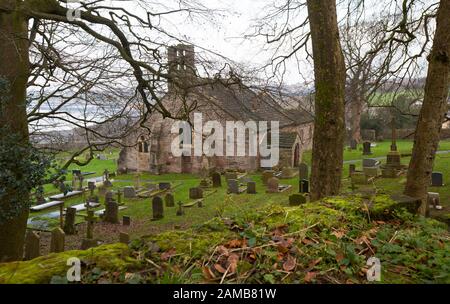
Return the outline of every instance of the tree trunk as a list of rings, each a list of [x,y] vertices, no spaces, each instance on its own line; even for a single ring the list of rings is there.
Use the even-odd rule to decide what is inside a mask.
[[[345,132],[345,107],[344,103],[345,93],[345,65],[339,37],[335,0],[308,0],[307,2],[313,49],[315,81],[315,114],[312,162],[311,185],[311,200],[317,200],[328,195],[337,195],[340,189],[343,161],[343,152]]]
[[[351,138],[355,140],[356,140],[357,144],[362,142],[361,131],[361,123],[362,105],[363,105],[361,96],[356,91],[354,97],[351,101],[350,108],[351,106],[351,123],[350,121],[351,129]]]
[[[422,199],[422,205],[420,209],[420,214],[425,214],[426,210],[426,201],[427,191],[430,181],[435,155],[440,138],[440,132],[447,108],[447,102],[449,86],[450,66],[450,1],[446,0],[440,2],[440,6],[438,10],[435,36],[431,53],[428,58],[429,64],[425,88],[423,104],[421,109],[415,134],[414,144],[411,161],[410,162],[404,194]]]
[[[6,94],[2,96],[0,108],[0,126],[6,128],[10,134],[17,134],[21,140],[28,143],[28,128],[26,108],[26,86],[29,74],[29,61],[28,54],[29,46],[28,37],[27,18],[15,11],[11,13],[0,12],[0,77],[7,82],[9,88]],[[22,258],[24,239],[28,214],[28,210],[23,210],[20,215],[6,221],[0,223],[0,261],[14,261]],[[14,206],[11,202],[15,194],[13,189],[6,189],[6,198],[0,202],[1,206],[0,211],[8,214],[9,211],[14,210]],[[20,1],[10,0],[0,0],[0,7],[14,8]]]

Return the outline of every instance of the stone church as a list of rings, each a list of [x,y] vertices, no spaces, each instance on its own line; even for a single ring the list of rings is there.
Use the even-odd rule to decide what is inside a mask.
[[[313,116],[297,107],[287,108],[282,106],[271,94],[258,92],[253,90],[239,81],[233,82],[208,79],[199,76],[195,66],[196,61],[194,47],[189,45],[177,45],[169,47],[168,52],[169,75],[173,76],[173,81],[169,82],[168,91],[162,99],[163,105],[178,117],[182,117],[192,122],[193,113],[201,113],[203,117],[203,122],[212,121],[218,121],[225,127],[227,121],[240,121],[244,122],[279,121],[279,151],[280,159],[277,167],[297,167],[301,161],[303,151],[312,149],[313,125]],[[220,171],[230,169],[245,170],[250,172],[262,169],[260,155],[252,156],[238,156],[235,148],[235,156],[194,156],[182,155],[178,157],[172,154],[172,142],[178,135],[171,132],[175,120],[163,117],[158,113],[152,113],[143,124],[147,127],[138,127],[133,136],[124,139],[125,148],[121,151],[118,163],[119,171],[133,171],[148,172],[156,174],[169,173],[198,173],[213,169]],[[224,131],[223,138],[225,148],[228,139]]]

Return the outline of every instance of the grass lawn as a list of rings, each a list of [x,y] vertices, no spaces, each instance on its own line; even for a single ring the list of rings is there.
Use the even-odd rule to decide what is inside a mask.
[[[241,216],[258,208],[275,203],[284,206],[288,206],[288,195],[298,192],[298,178],[279,181],[284,184],[289,184],[293,186],[290,190],[279,194],[265,194],[266,187],[262,185],[260,175],[251,175],[257,186],[258,193],[254,195],[243,194],[237,195],[227,195],[224,177],[222,181],[222,188],[216,189],[214,193],[206,197],[202,208],[197,207],[185,208],[185,216],[176,216],[177,207],[164,209],[164,219],[156,221],[151,220],[152,216],[151,199],[122,199],[127,209],[120,211],[120,216],[125,215],[131,216],[132,222],[137,225],[128,232],[134,237],[166,230],[182,229],[205,222],[218,214],[228,217],[234,217],[237,213]],[[198,176],[187,174],[175,174],[153,175],[146,173],[141,173],[141,183],[169,181],[178,186],[172,190],[176,202],[188,203],[189,188],[198,186],[200,181]],[[104,169],[115,171],[117,153],[108,154],[108,160],[93,160],[88,166],[81,168],[84,172],[95,171],[95,176],[101,176]],[[390,193],[402,193],[405,181],[405,176],[395,179],[377,179],[374,184],[381,192]],[[441,171],[444,175],[444,181],[450,178],[450,154],[436,155],[435,171]],[[441,196],[441,203],[446,209],[443,213],[447,214],[450,210],[450,182],[443,187],[432,188],[428,191],[439,192]],[[119,175],[115,179],[113,190],[117,190],[129,185],[134,185],[135,174]],[[390,142],[382,142],[372,149],[374,154],[367,157],[375,157],[384,156],[389,150]],[[366,157],[361,152],[362,151],[345,151],[344,156],[345,160],[360,160]],[[349,192],[348,164],[344,165],[342,192]],[[412,146],[412,141],[400,141],[398,145],[400,152],[405,154],[410,153]],[[66,207],[82,203],[84,199],[80,196],[66,200]],[[450,150],[450,141],[442,141],[439,150]],[[42,216],[47,213],[55,210],[48,210],[37,213],[33,213],[29,216]],[[304,161],[310,162],[311,153],[304,153]],[[52,185],[47,194],[59,192]],[[409,157],[404,157],[401,162],[405,164],[409,163]],[[102,204],[105,198],[100,197],[100,201]],[[51,224],[58,225],[57,219]],[[104,209],[103,205],[97,209]],[[356,166],[361,166],[359,161]]]

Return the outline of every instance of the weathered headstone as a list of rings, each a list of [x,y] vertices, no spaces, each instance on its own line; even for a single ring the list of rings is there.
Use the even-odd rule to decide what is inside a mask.
[[[256,182],[252,181],[251,181],[247,183],[247,194],[254,194],[258,193],[256,191]]]
[[[299,179],[302,180],[309,180],[309,169],[307,164],[305,163],[301,163],[299,166]]]
[[[152,205],[153,217],[154,220],[161,219],[164,217],[164,210],[163,201],[161,197],[157,196],[155,196],[152,201]]]
[[[177,203],[178,207],[176,214],[178,216],[183,216],[184,214],[184,210],[182,206],[184,204],[180,201]]]
[[[190,188],[189,191],[189,198],[192,199],[199,199],[203,198],[203,190],[201,188],[197,187],[193,188]]]
[[[31,260],[40,256],[40,236],[34,231],[29,231],[27,232],[25,242],[25,254],[24,259],[27,260]]]
[[[105,206],[106,206],[103,220],[106,222],[110,223],[115,224],[119,223],[119,207],[117,203],[117,202],[111,200],[111,201],[106,202]]]
[[[289,205],[292,206],[297,206],[306,203],[306,197],[304,195],[300,194],[291,194],[293,195],[289,196]]]
[[[264,185],[268,185],[267,184],[269,180],[269,179],[274,177],[274,171],[272,170],[267,170],[262,173],[262,181]]]
[[[238,177],[236,172],[226,172],[225,175],[226,180],[233,179],[237,179]]]
[[[105,198],[105,206],[108,202],[113,201],[114,201],[114,197],[113,192],[109,191],[107,193],[106,191]]]
[[[135,198],[136,196],[136,192],[134,187],[130,186],[126,186],[126,188],[125,186],[123,190],[124,196],[124,198]]]
[[[363,159],[363,163],[362,166],[365,167],[376,167],[380,165],[380,162],[378,160],[369,158],[367,159]]]
[[[167,190],[171,189],[171,183],[169,182],[160,182],[159,185],[159,189],[162,190]]]
[[[86,238],[89,239],[93,239],[94,226],[96,219],[94,215],[95,214],[93,210],[88,210],[87,212],[87,216],[86,220],[87,220]]]
[[[353,185],[364,184],[362,185],[368,184],[368,178],[364,173],[360,172],[356,172],[351,175],[351,182]]]
[[[432,192],[428,192],[427,197],[428,206],[433,206],[433,208],[438,209],[440,208],[440,194],[438,193]]]
[[[349,176],[351,176],[355,171],[356,173],[356,165],[354,164],[349,164]]]
[[[356,150],[357,148],[357,144],[358,144],[356,140],[355,139],[351,139],[350,142],[350,147],[352,150]]]
[[[129,234],[122,232],[120,232],[119,237],[119,242],[125,244],[129,244],[130,240],[130,238]]]
[[[431,186],[438,187],[442,186],[444,185],[443,180],[443,174],[440,172],[432,172],[431,179]]]
[[[53,253],[57,253],[64,252],[65,244],[65,234],[63,230],[59,227],[54,229],[51,233],[51,239],[50,252]]]
[[[222,186],[221,181],[221,177],[220,173],[216,172],[215,171],[212,175],[212,177],[213,187],[217,188]]]
[[[366,141],[366,142],[363,143],[363,155],[370,155],[372,154],[371,149],[371,142]]]
[[[78,209],[69,207],[69,208],[66,209],[66,212],[64,224],[64,232],[68,235],[73,235],[77,233],[75,225],[76,215],[77,210]]]
[[[299,183],[299,192],[302,193],[309,193],[309,181],[304,179],[305,180],[300,180]]]
[[[239,194],[239,184],[237,180],[235,179],[230,179],[226,182],[228,183],[228,193],[235,194]]]
[[[278,193],[279,191],[279,182],[278,178],[273,177],[269,179],[267,183],[267,192],[270,193]]]
[[[381,173],[379,167],[363,167],[363,172],[366,176],[371,177],[378,177]]]
[[[174,207],[175,205],[174,195],[171,193],[167,193],[165,196],[165,206],[168,207]]]
[[[130,226],[131,224],[131,217],[129,216],[123,216],[122,219],[122,224],[125,226]]]

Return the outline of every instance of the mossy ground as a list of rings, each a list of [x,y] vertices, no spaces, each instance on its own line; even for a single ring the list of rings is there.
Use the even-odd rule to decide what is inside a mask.
[[[107,245],[92,251],[76,251],[42,257],[32,261],[0,265],[0,280],[5,282],[12,276],[15,282],[31,282],[49,283],[52,277],[64,275],[67,270],[65,262],[68,256],[79,256],[82,260],[93,257],[93,267],[83,266],[83,283],[107,282],[130,283],[337,283],[368,283],[366,276],[368,258],[377,257],[381,262],[381,283],[450,283],[450,235],[445,224],[408,213],[404,208],[396,208],[396,203],[384,195],[371,197],[375,212],[390,210],[390,216],[384,220],[375,220],[361,196],[345,196],[325,199],[315,203],[308,203],[298,207],[283,207],[276,203],[231,216],[215,217],[204,223],[182,231],[169,231],[136,239],[131,242],[128,251],[121,245]],[[39,273],[40,263],[47,269],[43,275]]]

